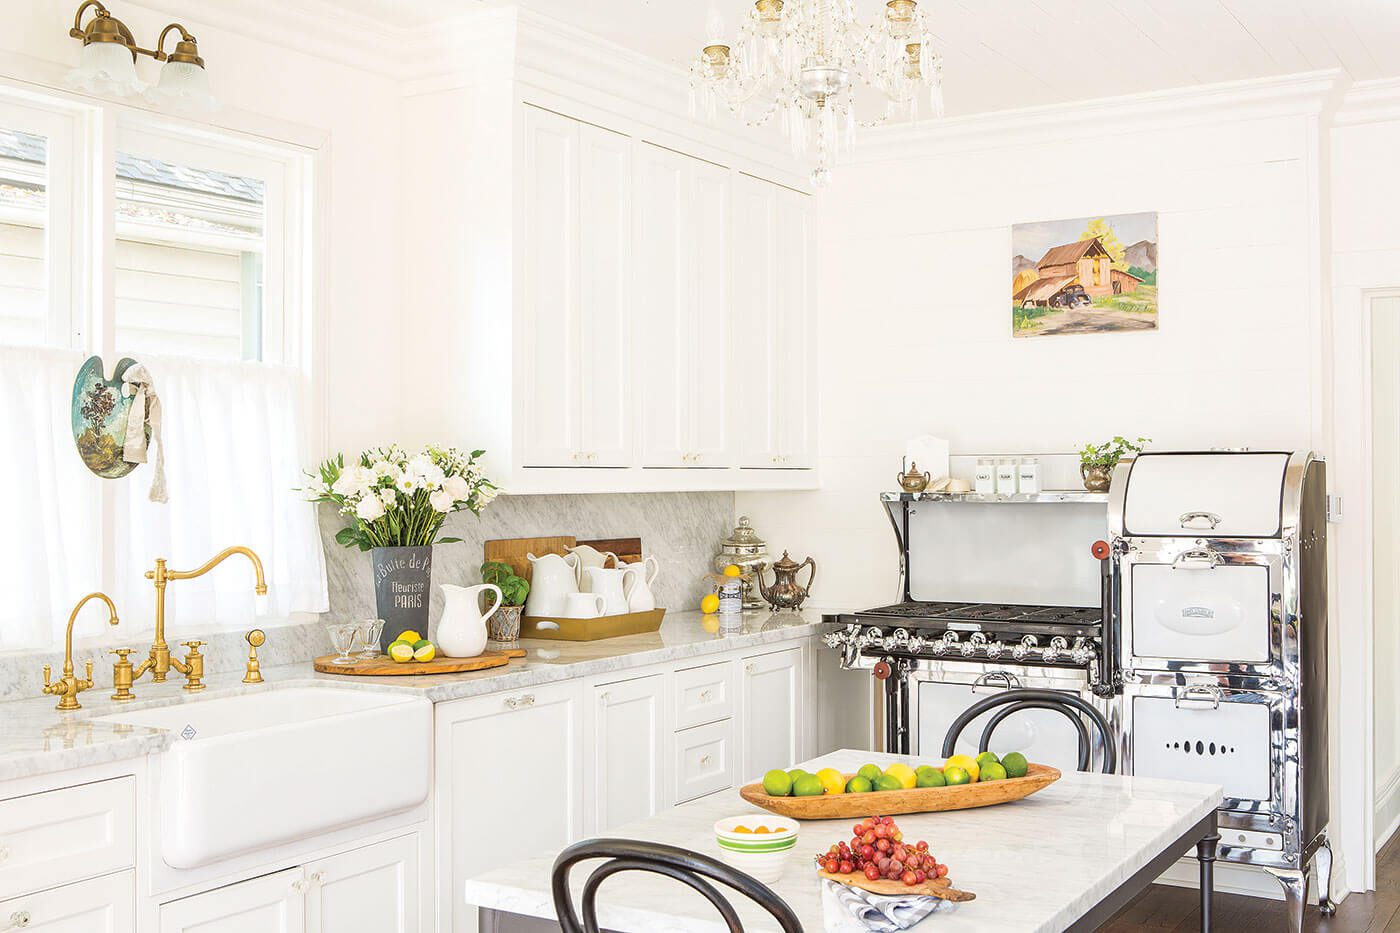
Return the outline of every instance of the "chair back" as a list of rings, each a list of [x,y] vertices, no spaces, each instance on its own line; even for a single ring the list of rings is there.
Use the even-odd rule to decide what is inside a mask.
[[[1090,771],[1092,745],[1084,717],[1091,722],[1103,743],[1102,773],[1116,773],[1117,755],[1108,723],[1099,710],[1079,696],[1058,691],[1038,689],[1013,689],[981,699],[966,709],[952,722],[943,744],[942,753],[945,759],[953,754],[956,742],[967,725],[988,710],[996,710],[982,731],[979,743],[979,753],[987,751],[992,735],[1000,723],[1009,716],[1028,709],[1043,709],[1059,712],[1073,724],[1078,732],[1079,771]]]
[[[792,909],[767,886],[748,875],[709,856],[679,847],[627,839],[602,838],[582,841],[567,848],[556,859],[552,872],[552,893],[558,922],[565,933],[599,933],[597,917],[597,893],[602,882],[613,875],[629,871],[642,871],[663,875],[687,885],[705,897],[722,916],[731,933],[742,933],[743,926],[734,908],[707,878],[721,883],[743,894],[761,906],[776,919],[784,933],[802,933],[801,925]],[[581,911],[575,911],[569,886],[569,872],[577,862],[594,859],[609,859],[594,870],[585,883],[581,899]]]

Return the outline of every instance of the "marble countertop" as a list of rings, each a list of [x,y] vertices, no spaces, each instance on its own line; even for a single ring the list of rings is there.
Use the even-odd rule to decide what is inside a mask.
[[[1221,803],[1220,786],[1100,774],[1066,773],[1059,782],[1019,802],[986,808],[895,817],[906,838],[927,840],[939,861],[948,864],[954,886],[976,893],[976,900],[940,910],[914,928],[935,931],[1056,931],[1065,929]],[[605,885],[598,896],[600,925],[609,930],[724,932],[726,928],[710,904],[683,884],[635,871],[624,880]],[[719,857],[712,826],[719,818],[761,812],[732,793],[717,794],[610,831],[608,835],[670,844]],[[466,903],[538,918],[555,919],[549,881],[555,851],[533,859],[497,869],[466,882]],[[806,930],[827,929],[813,855],[850,835],[850,820],[804,822],[782,878],[770,886],[792,907]],[[902,757],[845,749],[802,764],[809,772],[831,766],[850,773],[869,760],[884,766]],[[747,931],[778,930],[775,920],[738,894],[731,899]],[[583,863],[571,875],[576,905],[583,885],[595,863]]]
[[[162,731],[91,721],[93,717],[290,686],[324,685],[356,689],[407,691],[440,702],[661,664],[668,664],[720,653],[803,639],[821,630],[819,609],[800,613],[744,612],[741,626],[731,631],[717,628],[717,619],[694,612],[669,613],[658,632],[588,642],[520,641],[528,655],[504,667],[463,674],[391,677],[352,677],[314,672],[310,661],[262,668],[265,685],[243,685],[242,670],[208,675],[204,692],[184,692],[183,679],[173,675],[166,684],[136,683],[137,700],[121,705],[110,700],[110,666],[97,673],[98,686],[80,695],[81,710],[69,713],[56,712],[51,696],[0,703],[0,782],[133,758],[164,749],[172,738]]]

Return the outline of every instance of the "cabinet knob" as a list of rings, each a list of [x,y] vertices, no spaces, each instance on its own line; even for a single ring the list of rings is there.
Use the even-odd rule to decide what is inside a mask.
[[[600,702],[605,703],[609,702],[610,696],[610,692],[604,691],[599,697]]]
[[[533,694],[526,694],[519,697],[512,697],[505,700],[505,705],[511,710],[531,706],[535,703],[535,698]]]
[[[747,663],[744,669],[746,674],[754,674],[756,669],[754,663]]]
[[[703,766],[709,765],[711,761],[711,755],[707,754],[700,758],[700,764]]]
[[[706,689],[701,692],[699,696],[702,701],[708,701],[712,698],[713,694],[712,689]]]
[[[31,916],[29,912],[21,910],[15,912],[10,915],[6,929],[20,929],[28,927],[31,921]]]
[[[322,871],[317,871],[311,875],[310,880],[311,884],[319,886],[325,881],[325,873]]]
[[[309,890],[309,882],[303,878],[292,883],[291,887],[294,892],[300,894],[304,894]]]
[[[0,863],[7,861],[10,855],[10,849],[4,846],[0,846]]]

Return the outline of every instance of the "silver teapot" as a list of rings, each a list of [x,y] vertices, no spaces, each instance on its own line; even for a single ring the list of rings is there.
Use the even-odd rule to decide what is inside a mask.
[[[809,556],[800,564],[792,560],[786,550],[783,557],[772,565],[774,579],[771,586],[764,581],[761,568],[758,574],[758,581],[761,594],[774,611],[799,610],[802,604],[808,597],[815,578],[816,568],[815,561]],[[804,567],[810,568],[809,577],[805,586],[799,585],[796,578]]]

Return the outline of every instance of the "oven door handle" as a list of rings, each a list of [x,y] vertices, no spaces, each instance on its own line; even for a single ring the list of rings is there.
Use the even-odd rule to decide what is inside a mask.
[[[1206,570],[1213,569],[1223,563],[1223,559],[1220,553],[1210,548],[1195,548],[1183,552],[1174,560],[1171,566],[1175,570]]]
[[[980,686],[993,686],[992,680],[1001,680],[1004,685],[1003,690],[1022,689],[1022,685],[1017,676],[1011,672],[998,670],[985,673],[976,678],[971,685],[971,692],[975,694]]]
[[[1179,518],[1179,524],[1184,529],[1213,531],[1221,523],[1221,517],[1217,514],[1206,511],[1190,511],[1182,514]]]
[[[1174,690],[1174,704],[1177,709],[1218,709],[1222,700],[1222,692],[1218,687],[1207,685],[1190,685]]]

